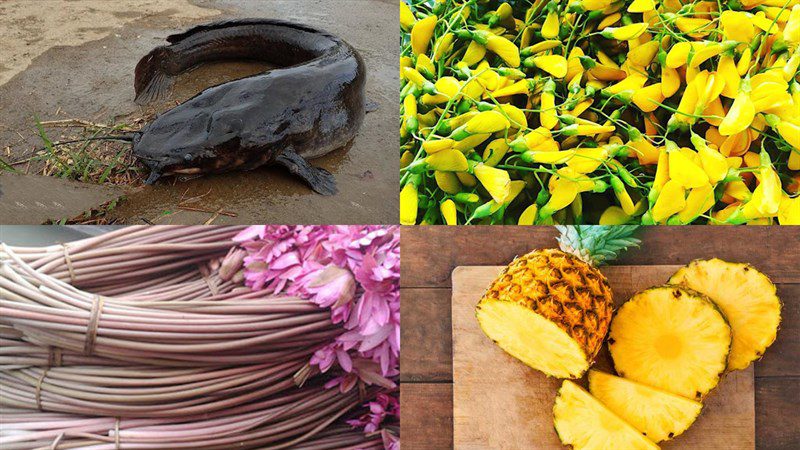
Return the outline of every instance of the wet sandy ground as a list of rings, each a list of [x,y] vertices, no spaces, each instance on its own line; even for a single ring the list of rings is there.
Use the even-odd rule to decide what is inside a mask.
[[[201,223],[213,218],[213,223],[396,223],[398,209],[396,155],[397,44],[396,39],[397,8],[395,0],[119,0],[114,11],[89,7],[81,13],[96,17],[79,26],[47,31],[16,29],[9,41],[27,51],[31,63],[0,87],[0,150],[19,155],[37,145],[33,117],[37,115],[43,120],[78,118],[95,122],[122,121],[154,112],[152,107],[143,109],[133,104],[133,68],[141,56],[164,41],[165,36],[198,22],[232,17],[272,17],[307,23],[338,34],[358,49],[368,66],[367,99],[379,104],[378,110],[369,114],[351,148],[329,154],[312,162],[335,173],[340,192],[334,197],[321,197],[281,169],[269,168],[157,184],[136,189],[111,214],[112,218],[129,223]],[[263,65],[248,63],[212,64],[182,78],[172,101],[186,99],[206,86],[264,69]],[[14,0],[0,2],[0,16],[9,5],[28,6],[23,12],[34,17],[41,4],[75,3],[87,7],[86,1]],[[9,24],[0,19],[1,35],[24,21],[16,20]],[[178,204],[204,210],[222,214],[181,210]],[[13,65],[25,65],[25,57],[16,56]],[[8,55],[0,52],[0,64],[6,65]],[[155,109],[160,111],[170,106],[165,101]],[[58,130],[50,129],[51,138],[58,138]],[[5,73],[0,66],[0,84]],[[35,41],[37,35],[49,38]],[[13,55],[26,53],[17,49]],[[59,42],[58,32],[65,38]]]

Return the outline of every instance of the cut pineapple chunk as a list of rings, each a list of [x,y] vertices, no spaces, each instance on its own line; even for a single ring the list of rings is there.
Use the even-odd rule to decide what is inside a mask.
[[[751,266],[746,264],[728,262],[718,259],[698,260],[681,269],[669,280],[669,284],[680,284],[707,295],[724,313],[733,331],[732,349],[728,361],[728,370],[739,370],[748,367],[751,362],[761,357],[766,349],[775,341],[781,318],[781,303],[776,294],[775,286],[768,277]]]
[[[717,385],[725,369],[731,343],[731,330],[724,316],[711,300],[699,293],[679,286],[663,286],[649,289],[636,294],[619,309],[611,324],[609,338],[609,349],[617,372],[620,376],[682,396],[699,400]]]
[[[632,426],[616,415],[582,388],[571,381],[565,380],[562,385],[555,400],[554,411],[554,423],[556,431],[563,444],[572,446],[573,450],[622,450],[659,449],[657,445],[643,435]]]
[[[652,387],[646,386],[637,382],[595,370],[591,370],[588,377],[590,393],[621,418],[633,426],[654,442],[659,442],[670,439],[683,433],[696,420],[702,409],[701,403]]]
[[[605,338],[611,318],[613,306],[611,289],[602,273],[576,256],[559,250],[545,249],[534,251],[516,259],[492,282],[476,308],[476,317],[484,333],[501,348],[530,367],[559,378],[580,378],[594,360]]]

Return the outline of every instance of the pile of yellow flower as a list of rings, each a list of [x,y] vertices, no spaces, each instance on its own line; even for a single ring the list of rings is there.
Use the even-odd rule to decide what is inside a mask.
[[[401,66],[401,174],[400,215],[402,224],[552,224],[557,223],[642,224],[800,224],[800,0],[743,0],[682,2],[678,0],[509,0],[400,0]]]

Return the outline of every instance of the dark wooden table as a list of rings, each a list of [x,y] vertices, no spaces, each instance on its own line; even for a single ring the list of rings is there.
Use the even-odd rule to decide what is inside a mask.
[[[403,227],[401,241],[402,269],[401,283],[402,341],[401,364],[401,395],[404,450],[431,449],[449,449],[453,447],[452,404],[451,280],[450,275],[455,267],[465,265],[500,265],[535,248],[555,247],[556,229],[547,227],[418,227]],[[779,295],[783,302],[782,323],[777,340],[755,366],[756,386],[756,447],[760,450],[800,450],[800,227],[732,227],[687,226],[683,227],[646,227],[639,232],[643,247],[626,251],[617,264],[684,264],[696,258],[717,257],[731,261],[749,262],[765,272],[776,282]]]

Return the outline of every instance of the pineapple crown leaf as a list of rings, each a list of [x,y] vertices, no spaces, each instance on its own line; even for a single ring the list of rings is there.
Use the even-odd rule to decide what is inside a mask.
[[[606,263],[617,258],[620,253],[630,247],[638,247],[641,241],[632,235],[639,226],[634,225],[614,226],[584,226],[556,226],[560,234],[558,238],[559,246],[562,251],[573,254],[595,267]]]

